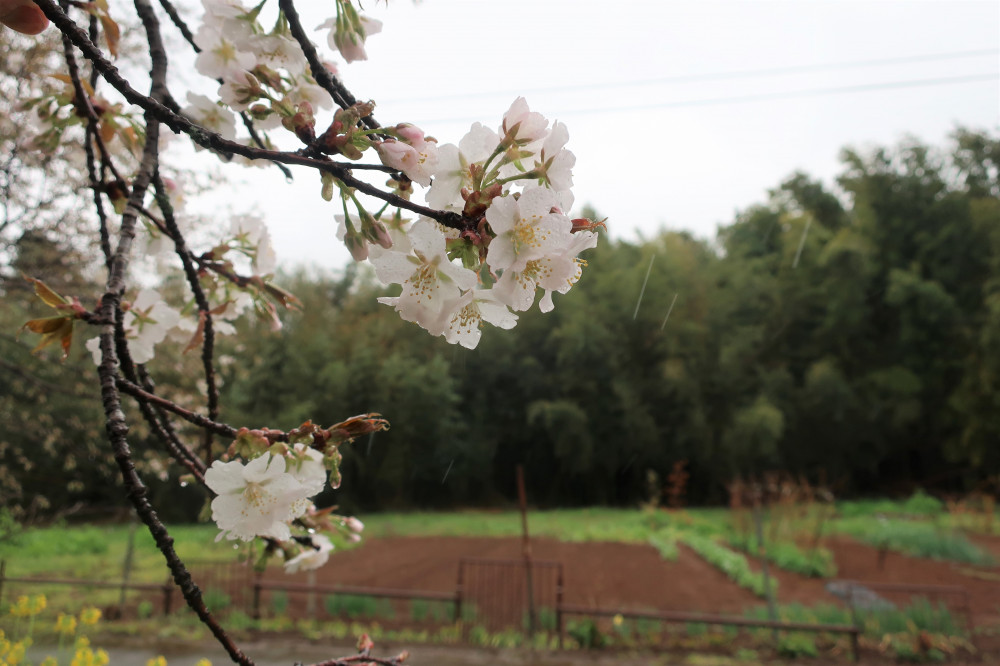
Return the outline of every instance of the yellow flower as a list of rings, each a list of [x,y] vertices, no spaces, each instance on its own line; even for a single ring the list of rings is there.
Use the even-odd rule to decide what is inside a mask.
[[[85,625],[95,625],[100,619],[102,614],[100,609],[93,607],[86,607],[81,610],[79,617],[81,623]]]
[[[16,642],[11,645],[4,658],[5,659],[4,663],[10,666],[16,666],[22,662],[24,658],[26,649],[24,642]]]
[[[40,666],[58,666],[58,660],[54,657],[48,656],[41,662]]]
[[[62,634],[71,635],[75,633],[77,622],[76,618],[71,615],[67,615],[60,613],[57,618],[55,632]]]
[[[620,626],[623,624],[624,620],[623,616],[620,614],[616,614],[613,618],[613,623],[615,627]]]
[[[84,636],[77,637],[74,647],[78,651],[89,648],[90,642],[88,638]]]
[[[205,658],[203,658],[196,662],[195,666],[212,666],[211,661]]]
[[[146,666],[167,666],[167,662],[164,656],[161,655],[147,661]]]
[[[47,607],[47,600],[45,595],[41,594],[31,598],[31,614],[36,615],[42,612]]]
[[[88,647],[78,647],[70,666],[106,666],[109,662],[109,657],[106,651],[101,649],[94,651]]]
[[[17,601],[10,606],[10,614],[16,617],[25,617],[27,614],[29,602],[29,598],[23,595],[18,597]]]

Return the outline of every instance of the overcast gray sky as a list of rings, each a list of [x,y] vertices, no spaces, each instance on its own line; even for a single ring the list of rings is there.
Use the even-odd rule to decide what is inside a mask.
[[[766,190],[797,169],[831,182],[839,170],[840,148],[893,144],[908,134],[937,145],[958,125],[996,130],[1000,124],[1000,1],[814,1],[810,2],[671,0],[426,0],[416,5],[399,0],[384,3],[364,2],[369,14],[384,21],[383,32],[368,39],[369,61],[342,66],[342,78],[357,97],[375,99],[380,123],[414,122],[442,142],[457,143],[474,120],[495,127],[515,96],[524,95],[533,109],[569,125],[570,147],[577,155],[574,190],[578,206],[588,202],[609,219],[611,235],[627,239],[654,235],[659,228],[683,229],[708,239],[739,210],[766,199]],[[334,206],[321,201],[315,175],[301,170],[292,186],[270,168],[247,177],[250,187],[237,189],[239,206],[256,206],[268,219],[280,260],[340,268],[350,257],[335,239]],[[307,25],[317,25],[333,3],[301,2]]]

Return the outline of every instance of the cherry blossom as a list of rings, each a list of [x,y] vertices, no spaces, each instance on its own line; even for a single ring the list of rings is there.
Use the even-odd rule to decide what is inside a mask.
[[[518,97],[504,115],[501,130],[507,142],[514,145],[523,146],[543,139],[546,134],[548,122],[541,113],[531,112],[524,97]]]
[[[453,344],[457,343],[469,349],[475,349],[481,337],[482,323],[486,322],[503,329],[513,328],[516,324],[518,317],[509,311],[508,307],[498,299],[493,290],[479,289],[470,289],[443,308],[443,317],[445,321],[441,327],[446,340]]]
[[[329,538],[320,534],[314,534],[309,537],[311,543],[303,546],[302,552],[284,563],[285,574],[292,574],[302,571],[314,570],[320,568],[328,561],[330,553],[334,548]]]
[[[182,113],[196,123],[219,134],[224,138],[231,140],[235,138],[235,118],[232,112],[211,100],[206,96],[189,92],[187,96],[188,105],[182,109]],[[195,147],[200,150],[200,146]]]
[[[399,297],[385,297],[377,299],[382,303],[394,306],[404,320],[415,322],[436,335],[441,334],[440,313],[448,301],[458,296],[460,292],[472,288],[477,282],[476,273],[452,263],[446,255],[446,237],[436,223],[427,219],[421,219],[413,225],[408,234],[412,245],[412,254],[389,251],[372,255],[371,261],[380,280],[387,284],[401,284],[403,288]]]
[[[488,261],[493,270],[521,270],[529,260],[556,252],[558,248],[569,243],[572,224],[567,216],[551,212],[559,207],[559,199],[552,190],[537,186],[526,189],[517,200],[513,196],[497,197],[486,212],[486,218],[496,236],[490,243]]]
[[[464,204],[461,194],[462,188],[473,188],[474,179],[471,169],[472,165],[481,165],[497,148],[500,143],[500,135],[478,122],[473,124],[470,130],[462,139],[457,147],[452,144],[444,144],[438,148],[438,163],[434,176],[434,180],[426,196],[427,203],[431,206],[445,210],[461,210]]]
[[[205,473],[205,483],[218,496],[211,502],[212,518],[221,530],[216,540],[223,539],[248,541],[258,536],[287,540],[291,537],[288,522],[305,511],[302,501],[310,496],[310,489],[286,469],[285,458],[264,453],[245,465],[238,461],[225,462],[215,461]]]
[[[218,30],[204,23],[194,35],[194,41],[201,51],[196,58],[195,65],[198,72],[205,76],[215,79],[224,78],[241,71],[251,70],[257,63],[256,57],[251,53],[239,50],[235,44]]]
[[[551,131],[544,141],[540,155],[536,158],[535,168],[540,174],[540,178],[544,181],[553,189],[559,191],[569,191],[573,186],[572,169],[577,159],[574,154],[564,148],[569,136],[566,125],[556,120],[553,124]]]
[[[436,139],[425,137],[422,130],[412,125],[399,125],[396,130],[403,140],[390,139],[376,144],[376,149],[383,164],[392,168],[400,170],[408,177],[415,182],[426,187],[431,186],[431,175],[435,172],[438,162]]]

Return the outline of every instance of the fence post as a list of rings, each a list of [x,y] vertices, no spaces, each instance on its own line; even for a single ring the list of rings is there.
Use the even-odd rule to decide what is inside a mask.
[[[124,619],[124,615],[127,593],[133,562],[135,536],[138,524],[133,514],[133,519],[130,525],[122,573],[122,579],[118,607],[118,615],[119,619]]]
[[[464,639],[465,633],[465,629],[462,623],[463,586],[463,579],[465,560],[461,559],[459,563],[458,574],[456,586],[455,603],[455,620],[459,625],[462,638]]]
[[[163,586],[163,612],[164,616],[168,616],[171,612],[172,608],[172,597],[173,583],[172,578],[168,576],[166,581]]]
[[[252,618],[255,620],[260,620],[260,604],[261,590],[260,575],[258,572],[255,576],[253,588],[252,609]]]
[[[860,658],[859,637],[860,630],[856,625],[850,635],[851,647],[851,653],[852,661],[858,662]]]
[[[564,646],[564,625],[562,608],[563,602],[563,571],[561,562],[558,569],[556,595],[556,619],[558,635],[558,648],[561,650]]]

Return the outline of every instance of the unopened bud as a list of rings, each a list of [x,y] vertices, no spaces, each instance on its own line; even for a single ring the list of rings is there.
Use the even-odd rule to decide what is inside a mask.
[[[345,243],[355,261],[360,262],[365,261],[368,256],[368,251],[367,242],[360,235],[356,234],[348,233],[344,240]]]

